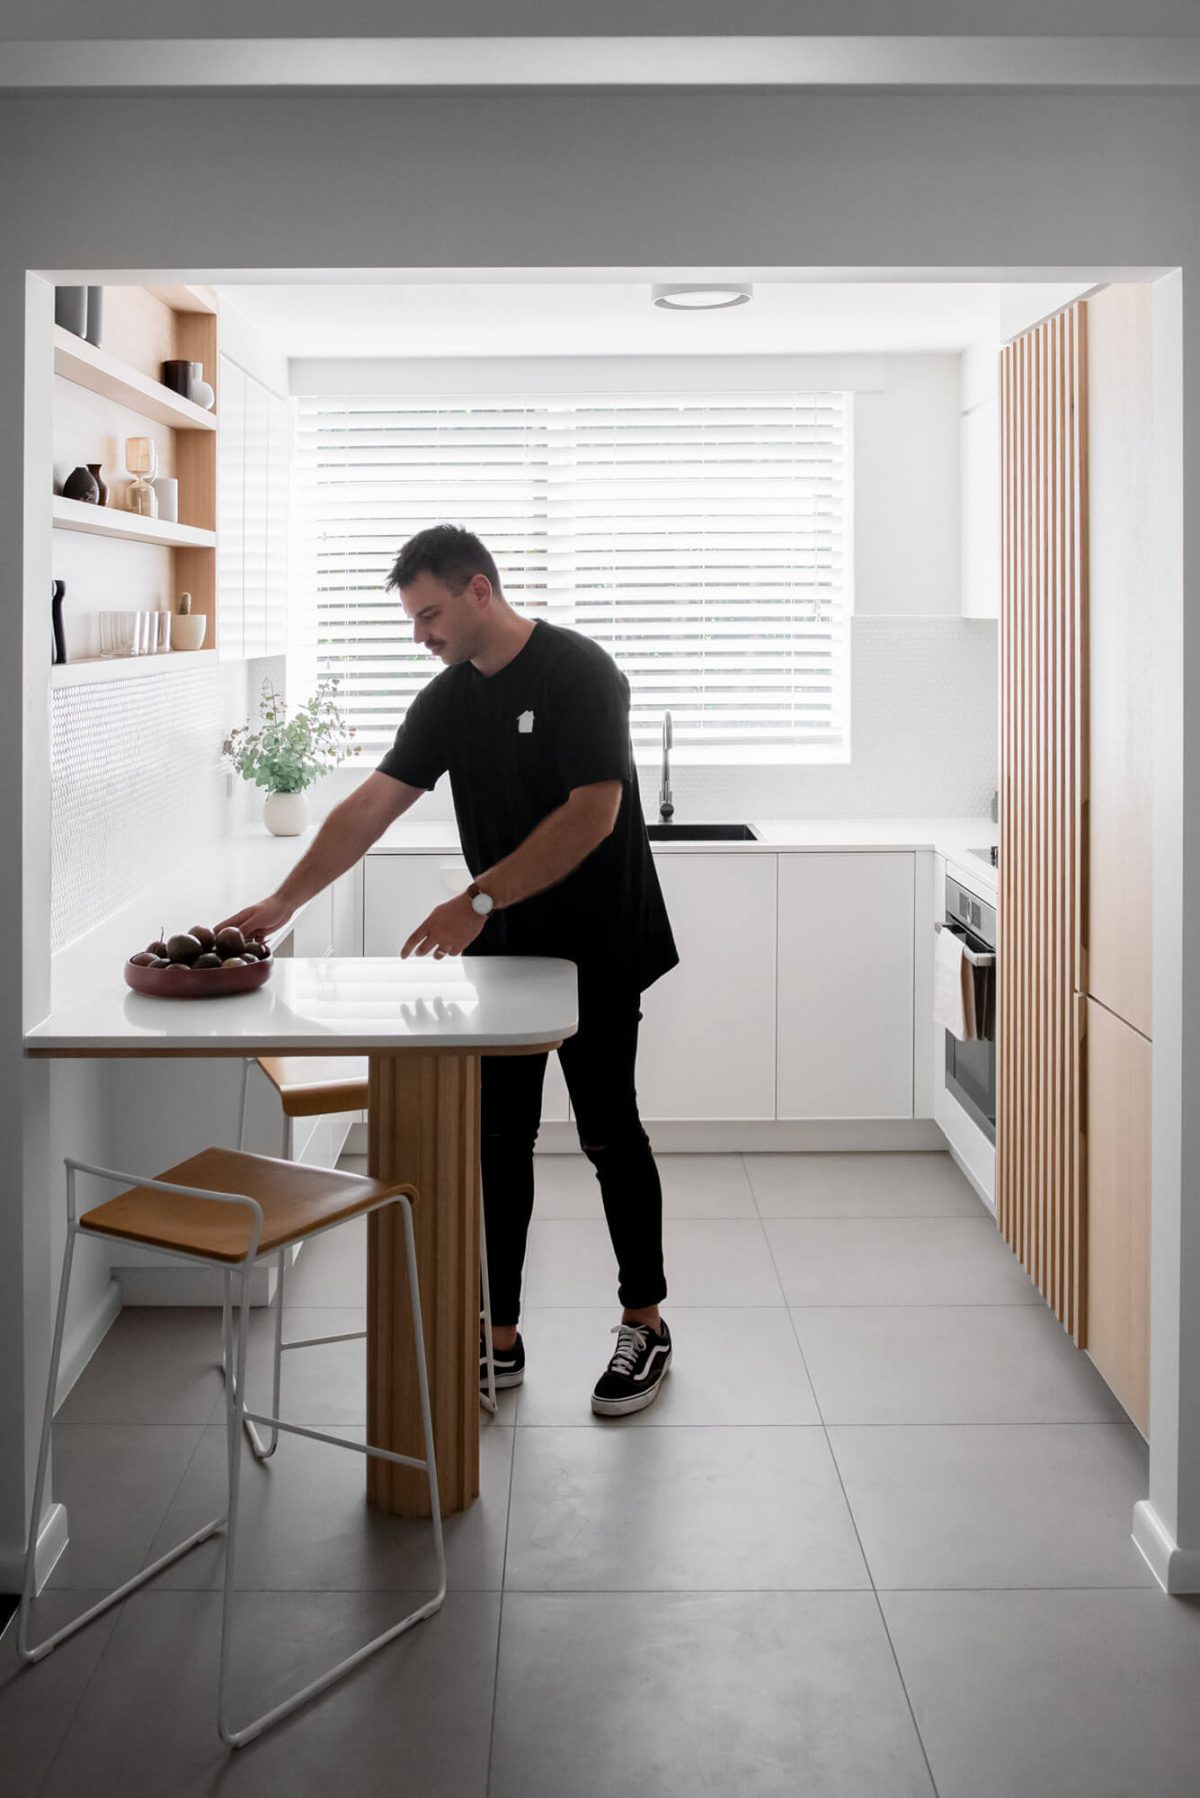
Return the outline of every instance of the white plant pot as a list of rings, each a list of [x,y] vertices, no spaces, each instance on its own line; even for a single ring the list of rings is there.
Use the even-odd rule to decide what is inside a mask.
[[[307,794],[302,791],[293,793],[274,792],[269,794],[264,803],[263,820],[269,831],[278,836],[294,836],[302,833],[310,821],[310,809]]]
[[[171,633],[171,647],[176,650],[191,651],[199,650],[203,644],[206,632],[207,618],[202,614],[181,615],[177,613],[172,616]]]

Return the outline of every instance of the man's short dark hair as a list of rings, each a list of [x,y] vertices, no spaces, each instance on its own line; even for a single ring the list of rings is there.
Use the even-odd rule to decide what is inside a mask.
[[[464,528],[448,524],[439,524],[417,533],[401,549],[386,583],[386,591],[408,587],[422,572],[429,572],[455,595],[461,593],[474,575],[483,573],[497,592],[501,591],[500,578],[493,557],[479,538]]]

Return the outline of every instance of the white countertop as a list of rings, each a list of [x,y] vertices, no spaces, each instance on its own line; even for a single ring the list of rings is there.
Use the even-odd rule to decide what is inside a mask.
[[[770,853],[791,849],[836,851],[905,850],[936,851],[958,866],[967,885],[972,881],[995,893],[998,875],[985,853],[999,839],[998,826],[989,818],[890,818],[748,819],[759,840],[745,843],[655,842],[655,854]],[[369,853],[374,854],[439,854],[454,857],[462,855],[459,840],[453,820],[419,822],[402,819],[388,829]],[[972,852],[983,849],[983,857]]]
[[[29,1053],[64,1052],[77,1055],[186,1053],[281,1054],[311,1051],[340,1054],[390,1049],[451,1048],[476,1049],[555,1042],[573,1034],[577,1026],[576,970],[571,962],[541,957],[451,958],[444,959],[354,958],[281,958],[264,986],[249,994],[200,1000],[162,999],[136,994],[123,985],[122,962],[106,963],[24,1038]]]

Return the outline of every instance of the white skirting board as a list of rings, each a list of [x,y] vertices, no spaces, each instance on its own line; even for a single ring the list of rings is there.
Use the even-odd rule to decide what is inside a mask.
[[[655,1153],[739,1153],[922,1152],[946,1150],[946,1139],[938,1126],[928,1119],[900,1120],[742,1121],[644,1122]],[[573,1123],[557,1122],[542,1124],[536,1150],[538,1154],[579,1154],[579,1139]],[[361,1157],[367,1154],[367,1133],[365,1124],[354,1125],[346,1141],[344,1153]]]
[[[35,1561],[34,1592],[41,1592],[67,1546],[69,1537],[68,1514],[62,1503],[52,1502],[45,1512],[39,1532]],[[0,1591],[13,1594],[21,1592],[24,1576],[24,1554],[15,1559],[0,1553]]]
[[[1164,1592],[1174,1596],[1200,1593],[1200,1549],[1184,1549],[1176,1543],[1149,1499],[1137,1502],[1134,1509],[1133,1540]]]
[[[122,1288],[115,1278],[110,1280],[97,1301],[86,1315],[65,1335],[54,1402],[56,1412],[60,1408],[118,1316],[122,1307]]]

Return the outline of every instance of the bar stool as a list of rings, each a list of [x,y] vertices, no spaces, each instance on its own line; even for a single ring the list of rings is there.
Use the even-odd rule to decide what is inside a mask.
[[[306,1167],[224,1149],[207,1149],[152,1180],[66,1158],[67,1228],[18,1624],[18,1652],[24,1661],[33,1663],[215,1533],[227,1533],[216,1717],[220,1736],[230,1747],[239,1747],[319,1693],[386,1644],[441,1608],[446,1592],[446,1568],[412,1217],[413,1188],[340,1172]],[[227,1510],[37,1645],[29,1642],[36,1545],[43,1500],[75,1240],[79,1233],[150,1247],[181,1259],[218,1268],[224,1275],[223,1337],[226,1360],[235,1363],[235,1376],[226,1386],[228,1493]],[[229,1664],[238,1537],[241,1427],[250,1421],[295,1434],[425,1472],[428,1484],[438,1581],[437,1595],[291,1696],[237,1730],[229,1722]],[[395,1204],[403,1219],[424,1441],[423,1460],[369,1444],[359,1444],[270,1415],[246,1411],[245,1383],[251,1271],[262,1260],[345,1222]],[[76,1180],[80,1173],[127,1188],[79,1217],[76,1210]],[[233,1273],[241,1274],[236,1349],[230,1320]]]
[[[244,1149],[249,1076],[256,1065],[275,1090],[282,1110],[281,1155],[290,1162],[294,1154],[295,1121],[300,1118],[369,1110],[368,1058],[284,1056],[249,1058],[243,1061],[237,1145]],[[289,1341],[282,1338],[286,1254],[278,1256],[276,1288],[271,1302],[275,1309],[272,1409],[278,1414],[280,1402],[282,1355],[287,1350],[365,1338],[364,1331]],[[481,1193],[480,1208],[480,1255],[482,1300],[480,1316],[486,1371],[486,1391],[480,1391],[480,1404],[493,1416],[497,1410],[485,1225]],[[277,1446],[277,1432],[265,1444],[252,1421],[247,1420],[246,1429],[255,1455],[262,1461],[270,1457]]]

